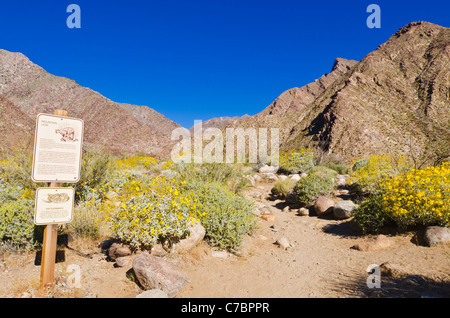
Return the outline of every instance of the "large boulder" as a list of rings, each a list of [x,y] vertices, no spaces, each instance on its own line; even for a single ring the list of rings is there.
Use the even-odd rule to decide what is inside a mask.
[[[450,242],[450,230],[446,227],[434,226],[430,226],[426,228],[424,235],[424,240],[427,245],[431,247],[442,244],[446,244],[446,243]]]
[[[315,211],[319,217],[322,216],[332,213],[335,203],[331,198],[324,196],[320,196],[315,202],[314,207]]]
[[[346,200],[344,201],[338,201],[334,206],[333,212],[335,217],[338,219],[347,219],[351,217],[352,217],[354,209],[358,206],[355,203],[350,200]]]
[[[196,221],[192,227],[191,228],[191,232],[189,236],[187,238],[183,239],[176,243],[174,243],[170,252],[173,253],[181,254],[186,252],[190,250],[199,244],[203,239],[206,233],[206,231],[199,221]]]
[[[154,289],[159,289],[166,293],[169,298],[175,297],[182,288],[188,283],[188,279],[171,264],[164,259],[164,258],[153,256],[146,252],[143,252],[134,258],[133,263],[133,269],[136,277],[141,285],[145,290]]]

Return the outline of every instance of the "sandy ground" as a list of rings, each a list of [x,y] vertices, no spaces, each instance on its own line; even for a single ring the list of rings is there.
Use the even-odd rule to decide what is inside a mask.
[[[389,237],[393,244],[385,250],[374,252],[363,252],[350,248],[357,243],[367,241],[367,237],[356,236],[352,230],[351,221],[345,220],[322,219],[315,216],[299,216],[293,211],[282,211],[283,206],[267,199],[272,185],[263,183],[248,191],[247,195],[268,206],[275,215],[275,221],[261,220],[259,228],[255,233],[245,238],[242,256],[228,255],[225,259],[212,256],[213,249],[203,242],[188,254],[171,256],[166,258],[188,277],[189,282],[176,297],[182,298],[303,298],[378,297],[450,297],[450,245],[429,248],[415,243],[414,233]],[[91,259],[79,255],[73,251],[64,248],[65,260],[56,264],[55,279],[57,288],[48,296],[59,297],[76,297],[125,298],[134,297],[142,291],[129,275],[132,264],[121,268],[114,267],[114,263],[108,261],[99,247],[80,248],[83,252],[91,254]],[[2,255],[0,269],[0,297],[37,297],[40,273],[40,266],[35,265],[35,253],[27,255]],[[366,283],[368,276],[367,267],[372,264],[379,265],[386,262],[397,265],[407,276],[400,279],[381,277],[381,288],[369,289]],[[72,273],[68,270],[72,264],[79,265],[81,276],[81,288],[69,288],[67,281]],[[287,238],[292,246],[284,249],[274,243],[281,237]]]

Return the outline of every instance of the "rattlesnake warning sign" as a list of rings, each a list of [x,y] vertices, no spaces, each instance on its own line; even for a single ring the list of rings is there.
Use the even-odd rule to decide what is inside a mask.
[[[34,223],[38,225],[59,224],[70,223],[72,219],[74,206],[74,188],[38,188],[36,194]]]
[[[84,126],[84,120],[45,114],[39,114],[37,117],[35,138],[33,162],[32,173],[32,180],[36,182],[48,182],[75,183],[79,181],[80,177],[81,160]]]

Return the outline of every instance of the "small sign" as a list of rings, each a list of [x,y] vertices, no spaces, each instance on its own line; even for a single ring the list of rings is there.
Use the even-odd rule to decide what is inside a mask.
[[[35,210],[34,223],[38,225],[59,224],[70,223],[72,219],[74,207],[74,188],[39,188],[36,193]]]
[[[80,177],[81,161],[84,126],[84,120],[45,114],[39,114],[37,117],[35,139],[32,173],[32,180],[36,182],[48,182],[75,183],[79,181]]]

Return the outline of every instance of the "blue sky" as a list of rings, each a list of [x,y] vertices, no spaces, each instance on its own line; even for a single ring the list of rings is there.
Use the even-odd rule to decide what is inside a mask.
[[[94,0],[22,1],[2,2],[0,13],[0,48],[15,52],[21,52],[52,74],[71,78],[81,85],[88,87],[115,101],[148,106],[186,127],[192,126],[195,119],[205,120],[219,116],[253,115],[265,108],[280,94],[287,89],[306,85],[330,70],[336,57],[360,60],[408,22],[423,20],[450,27],[450,1],[406,1],[402,0],[388,1],[312,1],[218,0],[104,1]],[[370,29],[366,26],[367,6],[373,2],[381,7],[381,29]],[[65,9],[73,3],[81,7],[81,29],[69,29],[65,23],[69,14]]]

